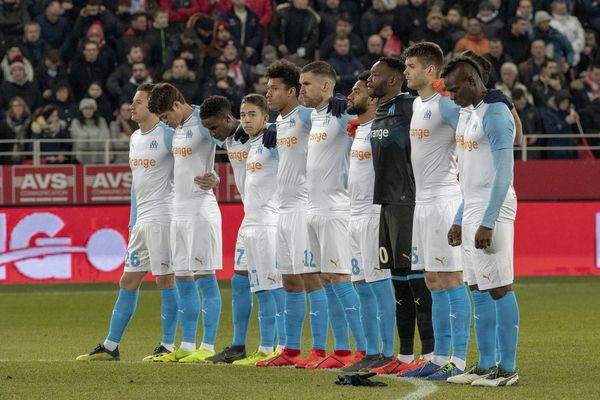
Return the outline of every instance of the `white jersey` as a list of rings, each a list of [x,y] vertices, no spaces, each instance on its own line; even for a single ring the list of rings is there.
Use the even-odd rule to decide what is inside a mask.
[[[246,164],[250,148],[250,140],[242,144],[241,142],[234,140],[234,136],[232,135],[225,139],[223,145],[227,151],[228,157],[233,170],[235,184],[243,202],[245,197]]]
[[[195,177],[204,175],[213,171],[216,148],[216,142],[210,135],[208,131],[202,124],[199,113],[199,107],[195,106],[192,113],[175,132],[172,149],[175,162],[175,172],[174,185],[175,189],[174,216],[180,216],[193,215],[197,212],[196,208],[208,203],[216,203],[216,199],[212,189],[205,190],[199,187],[194,181]]]
[[[307,161],[307,183],[309,202],[309,213],[315,215],[349,215],[348,174],[350,149],[352,142],[346,131],[346,126],[351,117],[347,115],[337,118],[327,112],[327,106],[313,110],[311,116],[312,124],[309,139]]]
[[[159,122],[147,132],[143,132],[139,129],[134,132],[130,138],[129,164],[132,171],[132,180],[131,227],[137,222],[170,222],[172,214],[174,160],[171,152],[173,136],[173,130],[163,123]]]
[[[244,200],[245,222],[248,225],[276,225],[278,218],[277,186],[278,154],[277,149],[268,149],[263,146],[262,141],[262,135],[248,141],[251,145],[246,163],[245,195]]]
[[[512,148],[515,132],[515,124],[512,115],[504,103],[487,104],[482,101],[471,112],[464,135],[463,146],[463,160],[461,181],[464,203],[463,224],[472,224],[479,225],[482,221],[491,196],[492,186],[496,173],[491,152],[496,148]],[[515,219],[516,213],[516,198],[511,179],[511,184],[499,214],[499,221],[511,221]],[[500,131],[502,135],[495,134]]]
[[[464,135],[467,125],[467,124],[474,106],[470,105],[467,107],[460,109],[459,117],[456,128],[456,153],[458,160],[459,182],[462,175],[463,156],[464,144]]]
[[[429,203],[435,201],[445,201],[450,198],[460,198],[460,186],[458,180],[458,170],[455,151],[456,147],[455,130],[458,121],[460,108],[448,97],[435,93],[427,99],[417,97],[414,101],[410,129],[411,151],[411,160],[415,179],[416,195],[416,204]]]
[[[308,140],[311,127],[311,116],[312,110],[300,105],[285,116],[278,116],[276,121],[277,131],[277,148],[279,156],[279,165],[277,177],[277,189],[280,208],[280,212],[298,212],[306,209],[308,201],[308,196],[306,184],[306,171]]]
[[[361,124],[357,127],[355,136],[351,147],[348,184],[350,200],[350,216],[363,215],[379,215],[381,206],[373,203],[375,173],[372,158],[372,149],[370,139],[370,132],[373,120]]]

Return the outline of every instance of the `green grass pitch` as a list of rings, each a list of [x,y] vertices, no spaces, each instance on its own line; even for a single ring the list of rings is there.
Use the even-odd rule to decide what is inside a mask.
[[[160,340],[160,293],[147,283],[141,292],[136,313],[125,334],[120,348],[122,361],[113,363],[82,363],[73,361],[76,356],[90,350],[104,339],[117,290],[115,284],[74,285],[0,286],[0,399],[146,399],[169,398],[220,399],[397,399],[570,399],[577,400],[600,399],[600,277],[578,277],[574,278],[520,278],[515,286],[521,313],[518,363],[521,380],[520,386],[508,388],[473,388],[446,384],[415,384],[406,380],[381,378],[390,385],[384,388],[364,388],[342,387],[332,384],[339,373],[332,371],[311,371],[288,369],[263,369],[252,367],[143,363],[139,360],[150,353]],[[231,292],[226,282],[222,288],[223,308],[216,346],[218,350],[227,345],[231,337]],[[256,349],[258,337],[255,311],[248,336],[248,350]],[[468,363],[476,359],[475,342],[472,334]],[[304,330],[304,348],[308,349],[310,340],[308,326]]]

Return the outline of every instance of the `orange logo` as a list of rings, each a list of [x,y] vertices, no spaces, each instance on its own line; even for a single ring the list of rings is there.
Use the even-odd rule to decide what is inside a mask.
[[[367,159],[371,159],[372,154],[368,151],[364,151],[352,150],[351,153],[351,157],[358,159],[360,161]]]
[[[249,154],[245,151],[238,151],[236,152],[228,152],[228,157],[230,161],[242,161],[247,159],[248,155]]]
[[[192,148],[190,147],[179,147],[175,146],[174,148],[173,146],[173,153],[176,157],[178,155],[184,157],[191,156],[192,154]]]
[[[147,168],[156,166],[156,161],[155,159],[151,159],[131,158],[129,161],[130,167],[140,167]]]
[[[320,132],[318,133],[310,134],[309,138],[309,142],[310,141],[318,142],[327,140],[327,133],[325,132]]]
[[[293,136],[295,137],[288,137],[277,139],[277,147],[290,147],[298,143],[298,141],[297,137]]]
[[[419,140],[430,136],[430,132],[429,129],[410,129],[410,136],[412,136],[418,138]]]
[[[469,141],[465,141],[464,139],[464,135],[458,135],[457,134],[456,139],[457,144],[463,147],[469,151],[477,150],[479,145],[477,141],[473,141],[473,140]]]
[[[254,172],[257,170],[261,170],[262,168],[262,164],[259,162],[250,162],[252,163],[247,163],[246,166],[247,171]]]

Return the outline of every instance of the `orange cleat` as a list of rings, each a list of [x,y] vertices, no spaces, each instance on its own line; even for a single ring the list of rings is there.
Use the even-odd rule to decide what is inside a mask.
[[[319,349],[311,349],[310,353],[306,359],[302,360],[301,360],[295,364],[295,368],[300,368],[302,369],[307,367],[307,365],[317,363],[321,361],[326,357],[326,353],[325,350]]]
[[[411,361],[406,367],[406,368],[398,372],[396,375],[399,376],[404,373],[412,371],[420,368],[425,364],[428,362],[423,358],[419,358],[419,359]]]
[[[411,364],[409,363],[401,362],[395,357],[394,360],[387,364],[381,367],[371,369],[369,372],[374,373],[381,375],[392,374],[396,374],[406,372],[406,368]]]
[[[351,350],[336,350],[327,356],[322,360],[316,363],[312,364],[307,364],[305,368],[308,369],[338,369],[343,367],[349,363],[351,363],[353,358]]]
[[[269,359],[260,361],[255,364],[258,367],[274,367],[293,366],[301,360],[301,355],[300,350],[295,350],[285,349],[276,356]]]

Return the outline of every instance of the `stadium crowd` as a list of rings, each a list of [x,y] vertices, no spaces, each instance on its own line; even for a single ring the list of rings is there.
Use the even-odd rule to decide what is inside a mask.
[[[182,92],[189,103],[199,104],[210,95],[223,95],[231,101],[237,116],[242,97],[248,93],[266,94],[266,67],[281,57],[302,66],[316,59],[327,61],[338,72],[336,91],[348,95],[359,73],[371,67],[382,56],[399,56],[408,45],[423,40],[436,42],[448,58],[467,49],[484,56],[494,65],[487,87],[496,88],[512,98],[521,119],[524,133],[563,133],[596,132],[600,126],[600,2],[595,0],[513,0],[505,1],[427,0],[301,0],[281,1],[259,0],[62,0],[0,0],[0,139],[17,139],[16,143],[0,143],[0,151],[13,154],[0,156],[0,164],[14,164],[28,161],[18,153],[31,148],[23,139],[55,139],[41,145],[45,163],[103,163],[104,157],[100,153],[104,148],[103,141],[70,143],[63,139],[118,139],[112,143],[112,150],[128,150],[128,138],[137,127],[130,117],[130,103],[138,85],[150,82],[170,82]],[[577,139],[528,139],[528,146],[577,146]],[[575,150],[529,153],[528,158],[578,158]],[[111,161],[128,162],[125,154]],[[72,149],[73,157],[63,153]]]

